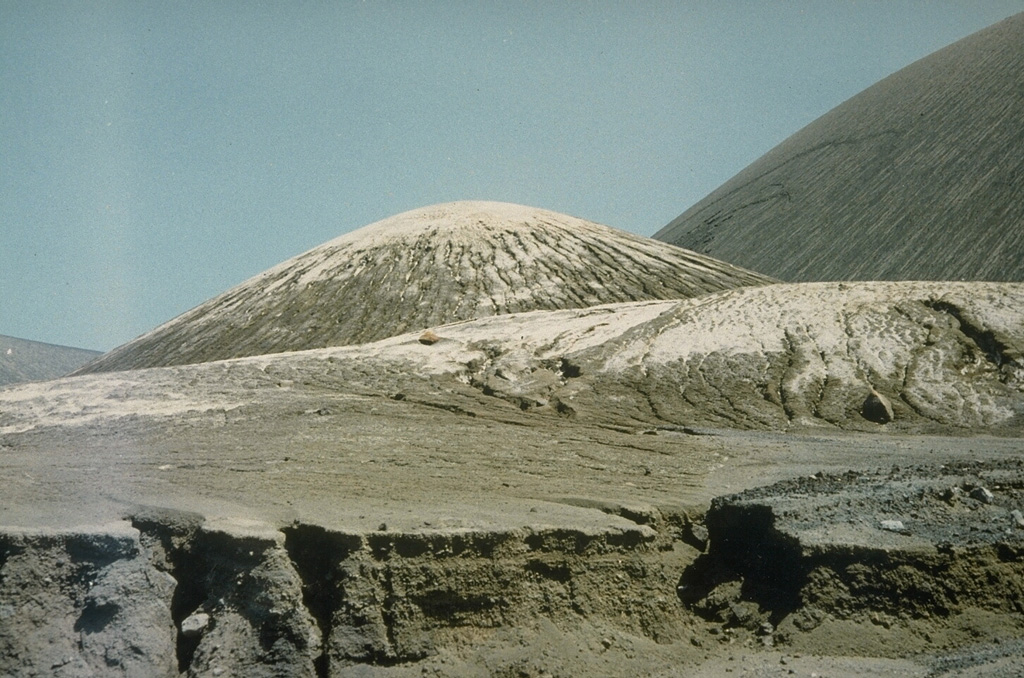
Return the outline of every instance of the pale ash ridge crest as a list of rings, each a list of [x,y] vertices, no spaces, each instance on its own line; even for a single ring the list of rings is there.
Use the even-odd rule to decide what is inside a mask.
[[[502,203],[466,202],[432,206],[400,214],[333,240],[278,265],[87,365],[81,373],[172,365],[369,342],[446,323],[525,311],[572,309],[610,303],[689,298],[727,289],[773,282],[766,277],[669,245],[550,211]]]
[[[72,379],[11,389],[0,395],[0,433],[26,431],[41,426],[89,423],[101,418],[144,414],[145,398],[126,396],[138,390],[178,394],[187,382],[189,397],[166,403],[171,413],[200,406],[205,383],[210,403],[229,410],[244,404],[247,384],[269,381],[364,394],[373,393],[441,409],[515,406],[522,412],[624,427],[701,426],[760,430],[823,427],[911,433],[960,431],[1020,435],[1024,411],[1024,283],[872,282],[780,284],[731,290],[688,300],[639,302],[489,317],[433,328],[440,340],[427,346],[417,332],[359,345],[252,357],[206,364]],[[878,422],[865,412],[865,401],[874,394],[890,401],[890,423]],[[43,388],[53,406],[39,409]]]

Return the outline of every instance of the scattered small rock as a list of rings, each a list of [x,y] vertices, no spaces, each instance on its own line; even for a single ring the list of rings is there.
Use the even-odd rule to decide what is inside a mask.
[[[186,637],[194,637],[202,635],[210,625],[210,617],[207,613],[195,612],[181,622],[181,633]]]
[[[872,612],[869,617],[870,621],[877,626],[882,627],[886,629],[890,629],[892,625],[891,621],[888,617],[877,612]]]
[[[1019,528],[1024,528],[1024,513],[1020,510],[1013,510],[1010,514],[1015,526]]]
[[[757,612],[757,606],[751,603],[739,602],[729,604],[729,613],[731,613],[732,621],[738,625],[743,626],[749,626],[755,619]]]
[[[888,531],[904,534],[909,534],[909,532],[902,521],[898,520],[881,520],[880,525],[881,529]]]
[[[421,334],[418,341],[422,344],[427,345],[432,345],[440,341],[441,337],[429,330],[427,330]]]
[[[885,396],[872,389],[862,405],[861,412],[863,417],[868,420],[876,423],[883,424],[890,422],[894,419],[894,414],[890,400]]]
[[[941,496],[943,500],[947,502],[951,506],[955,505],[964,495],[963,490],[959,487],[954,486],[944,490]]]
[[[683,535],[683,541],[702,552],[706,549],[709,537],[708,529],[702,524],[690,522],[684,528]]]
[[[991,504],[994,500],[994,496],[991,491],[984,487],[976,487],[970,491],[970,497],[985,504]]]

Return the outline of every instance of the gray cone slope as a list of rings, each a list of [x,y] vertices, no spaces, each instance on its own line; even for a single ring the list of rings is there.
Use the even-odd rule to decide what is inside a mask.
[[[980,31],[905,68],[865,90],[793,135],[662,229],[654,237],[789,281],[814,281],[848,279],[954,279],[1004,281],[1024,281],[1024,13]]]
[[[459,202],[423,208],[398,215],[335,239],[283,263],[99,358],[82,369],[82,373],[198,363],[230,358],[363,343],[446,323],[524,311],[570,309],[617,302],[687,298],[736,287],[771,282],[769,278],[660,242],[546,210],[495,202]]]
[[[24,382],[53,379],[65,375],[101,354],[96,351],[55,345],[0,335],[0,386]]]

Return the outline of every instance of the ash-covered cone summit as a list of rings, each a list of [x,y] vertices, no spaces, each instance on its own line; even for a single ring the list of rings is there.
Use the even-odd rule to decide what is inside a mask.
[[[903,69],[858,94],[785,140],[657,233],[654,237],[792,282],[851,279],[1024,281],[1024,14],[1019,14],[974,34]]]
[[[198,363],[222,359],[363,343],[446,323],[524,311],[569,309],[616,302],[687,298],[721,290],[770,282],[769,278],[670,245],[543,209],[493,202],[461,202],[428,207],[403,213],[349,233],[278,265],[88,364],[81,373]]]

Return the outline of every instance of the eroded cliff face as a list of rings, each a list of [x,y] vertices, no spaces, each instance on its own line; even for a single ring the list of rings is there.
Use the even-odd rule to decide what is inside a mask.
[[[474,645],[500,629],[527,628],[543,622],[571,629],[587,624],[658,643],[680,640],[689,625],[674,593],[681,557],[677,540],[684,517],[654,512],[635,517],[645,525],[612,515],[609,529],[525,528],[509,531],[427,530],[414,533],[379,530],[368,533],[337,532],[313,525],[293,524],[280,529],[252,521],[205,520],[196,515],[141,509],[125,521],[89,529],[3,531],[0,540],[0,667],[4,675],[249,676],[340,676],[356,667],[382,670],[430,666]],[[596,642],[593,630],[578,642]]]
[[[79,530],[3,530],[0,540],[0,670],[10,676],[175,675],[175,631],[171,610],[176,582],[167,572],[153,568],[142,547],[138,532],[125,522]]]
[[[997,461],[964,460],[939,466],[913,465],[865,472],[821,473],[714,499],[704,520],[711,548],[684,571],[680,581],[680,597],[689,608],[707,619],[760,632],[774,641],[808,644],[815,635],[829,635],[838,627],[862,624],[879,629],[914,629],[901,652],[923,652],[938,637],[978,634],[1019,637],[1024,629],[1024,465],[1019,458]],[[839,653],[862,639],[837,640]]]
[[[997,674],[1024,658],[1024,502],[1024,467],[1019,459],[818,474],[713,500],[707,513],[577,498],[564,500],[576,509],[602,515],[603,524],[580,527],[533,524],[510,529],[444,528],[341,530],[300,522],[281,525],[136,506],[119,522],[77,529],[4,529],[0,535],[0,668],[4,675],[108,676],[577,675],[670,675],[706,662],[712,676],[724,657],[740,651],[786,665],[787,652],[914,658],[886,669],[944,675],[956,667],[989,665]],[[850,675],[873,675],[878,664],[850,661]]]

